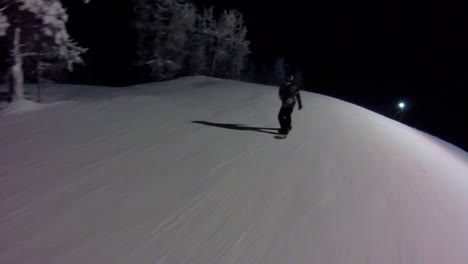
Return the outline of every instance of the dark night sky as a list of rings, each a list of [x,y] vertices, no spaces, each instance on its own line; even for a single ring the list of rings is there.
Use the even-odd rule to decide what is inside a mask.
[[[308,90],[336,97],[359,105],[381,114],[391,117],[398,99],[406,99],[410,106],[402,122],[468,150],[468,105],[467,100],[468,80],[468,42],[466,38],[468,31],[468,22],[462,4],[443,0],[421,1],[396,0],[376,1],[302,1],[294,0],[274,2],[275,1],[195,0],[198,7],[215,6],[216,10],[235,8],[243,13],[249,31],[248,37],[251,42],[252,58],[259,63],[273,62],[277,57],[284,56],[303,70]],[[124,85],[131,82],[135,72],[130,66],[135,49],[134,32],[131,25],[132,13],[130,1],[94,0],[89,5],[77,4],[77,0],[66,0],[69,6],[70,18],[69,31],[81,45],[90,48],[86,58],[88,66],[77,71],[76,79],[82,82],[111,85]]]

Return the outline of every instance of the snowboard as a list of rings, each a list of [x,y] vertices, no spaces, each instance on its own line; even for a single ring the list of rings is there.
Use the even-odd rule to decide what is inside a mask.
[[[275,135],[274,138],[279,139],[286,139],[288,135],[286,134],[277,134],[279,135]]]
[[[279,139],[286,139],[288,135],[292,128],[292,126],[288,129],[288,133],[284,134],[280,133],[274,136],[274,138]]]

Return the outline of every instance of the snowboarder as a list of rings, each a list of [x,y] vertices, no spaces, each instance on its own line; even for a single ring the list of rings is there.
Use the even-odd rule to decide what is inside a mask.
[[[280,85],[279,92],[279,96],[282,102],[281,108],[278,115],[278,118],[280,126],[279,134],[286,135],[288,134],[292,127],[291,124],[291,115],[294,109],[297,99],[299,111],[302,109],[302,102],[301,97],[299,92],[299,88],[294,81],[294,76],[289,74],[286,78],[285,82]]]

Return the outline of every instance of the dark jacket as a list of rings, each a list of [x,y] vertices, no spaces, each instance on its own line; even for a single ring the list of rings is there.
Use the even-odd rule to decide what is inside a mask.
[[[294,107],[297,99],[297,101],[300,109],[302,108],[302,102],[300,94],[300,88],[292,81],[287,81],[281,85],[279,91],[279,96],[282,102],[282,107]]]

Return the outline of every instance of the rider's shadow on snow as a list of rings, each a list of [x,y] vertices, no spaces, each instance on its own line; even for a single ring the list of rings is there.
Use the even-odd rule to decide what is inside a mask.
[[[276,135],[279,129],[277,128],[256,127],[252,127],[240,124],[232,124],[216,123],[204,121],[192,121],[192,123],[200,124],[228,129],[246,131],[254,131],[264,133],[272,134]]]

